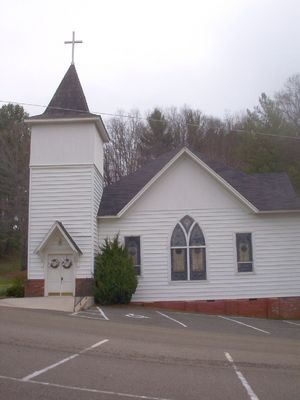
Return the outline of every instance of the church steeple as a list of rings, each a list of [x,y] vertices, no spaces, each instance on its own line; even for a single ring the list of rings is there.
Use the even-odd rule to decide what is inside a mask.
[[[36,280],[39,280],[38,295],[47,295],[67,293],[78,296],[90,296],[93,285],[94,255],[98,249],[97,232],[97,213],[102,195],[104,162],[104,143],[108,142],[109,137],[100,115],[90,114],[88,106],[74,64],[71,64],[44,113],[26,120],[31,128],[30,181],[30,202],[28,248],[28,281],[35,289]],[[26,292],[30,294],[30,287]],[[67,266],[61,262],[67,262]]]
[[[31,126],[36,125],[40,125],[44,123],[49,124],[50,122],[55,124],[65,122],[76,123],[87,122],[94,123],[103,142],[105,143],[109,141],[109,137],[100,115],[90,113],[86,99],[74,64],[71,64],[57,89],[45,111],[42,114],[29,117],[26,121]]]
[[[57,118],[82,117],[86,115],[91,116],[81,84],[79,80],[77,72],[74,64],[71,64],[55,93],[48,106],[43,114],[46,118]]]

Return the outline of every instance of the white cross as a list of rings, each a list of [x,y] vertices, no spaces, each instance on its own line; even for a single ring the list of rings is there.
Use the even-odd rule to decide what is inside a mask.
[[[76,43],[84,43],[81,40],[75,41],[75,33],[73,30],[72,35],[72,41],[66,41],[63,43],[68,44],[72,44],[72,64],[74,64],[74,47]]]

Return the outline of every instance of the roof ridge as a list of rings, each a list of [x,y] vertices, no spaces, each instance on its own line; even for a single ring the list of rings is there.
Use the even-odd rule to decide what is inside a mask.
[[[143,170],[148,168],[160,161],[164,159],[169,158],[168,156],[175,156],[184,146],[177,147],[172,149],[167,152],[163,153],[157,157],[153,159],[149,160],[144,164],[140,166],[137,170],[121,177],[116,181],[111,183],[112,184],[107,185],[107,187],[111,187],[120,183],[139,174],[143,172]],[[170,157],[170,161],[172,158],[174,157]]]
[[[250,175],[228,166],[222,162],[211,159],[207,156],[196,151],[186,146],[181,146],[159,156],[143,166],[133,173],[123,177],[112,184],[105,187],[103,193],[98,213],[99,216],[110,216],[117,215],[173,158],[184,148],[185,148],[206,164],[213,171],[218,175],[257,209],[261,211],[292,210],[300,210],[300,198],[294,195],[292,191],[293,187],[286,173],[278,173],[281,177],[279,184],[275,182],[276,175],[272,174],[264,174]]]

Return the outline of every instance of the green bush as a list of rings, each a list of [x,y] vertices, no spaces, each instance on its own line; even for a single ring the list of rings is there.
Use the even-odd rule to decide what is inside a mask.
[[[137,287],[137,280],[132,259],[128,254],[127,249],[120,245],[118,235],[112,240],[106,239],[104,245],[100,248],[100,252],[95,259],[95,299],[96,303],[104,304],[128,304]]]
[[[20,277],[15,277],[12,286],[9,287],[6,291],[6,296],[9,297],[24,297],[24,279]]]

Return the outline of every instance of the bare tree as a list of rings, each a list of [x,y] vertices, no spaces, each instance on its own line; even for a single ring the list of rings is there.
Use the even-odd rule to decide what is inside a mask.
[[[26,264],[28,199],[29,163],[30,132],[23,122],[26,115],[22,107],[10,104],[3,106],[0,110],[0,254],[8,253],[13,251],[20,254],[24,268]]]
[[[117,117],[110,120],[107,125],[108,130],[111,140],[106,146],[105,151],[105,161],[104,165],[105,173],[105,183],[109,184],[119,179],[124,176],[136,171],[140,164],[140,138],[145,128],[144,122],[142,120],[138,111],[134,111],[129,115],[132,117]],[[122,112],[118,112],[119,115],[122,115]]]
[[[290,133],[295,135],[300,136],[300,74],[297,74],[290,77],[285,84],[283,89],[275,94],[275,98],[276,102],[284,117],[287,123],[290,124]]]

